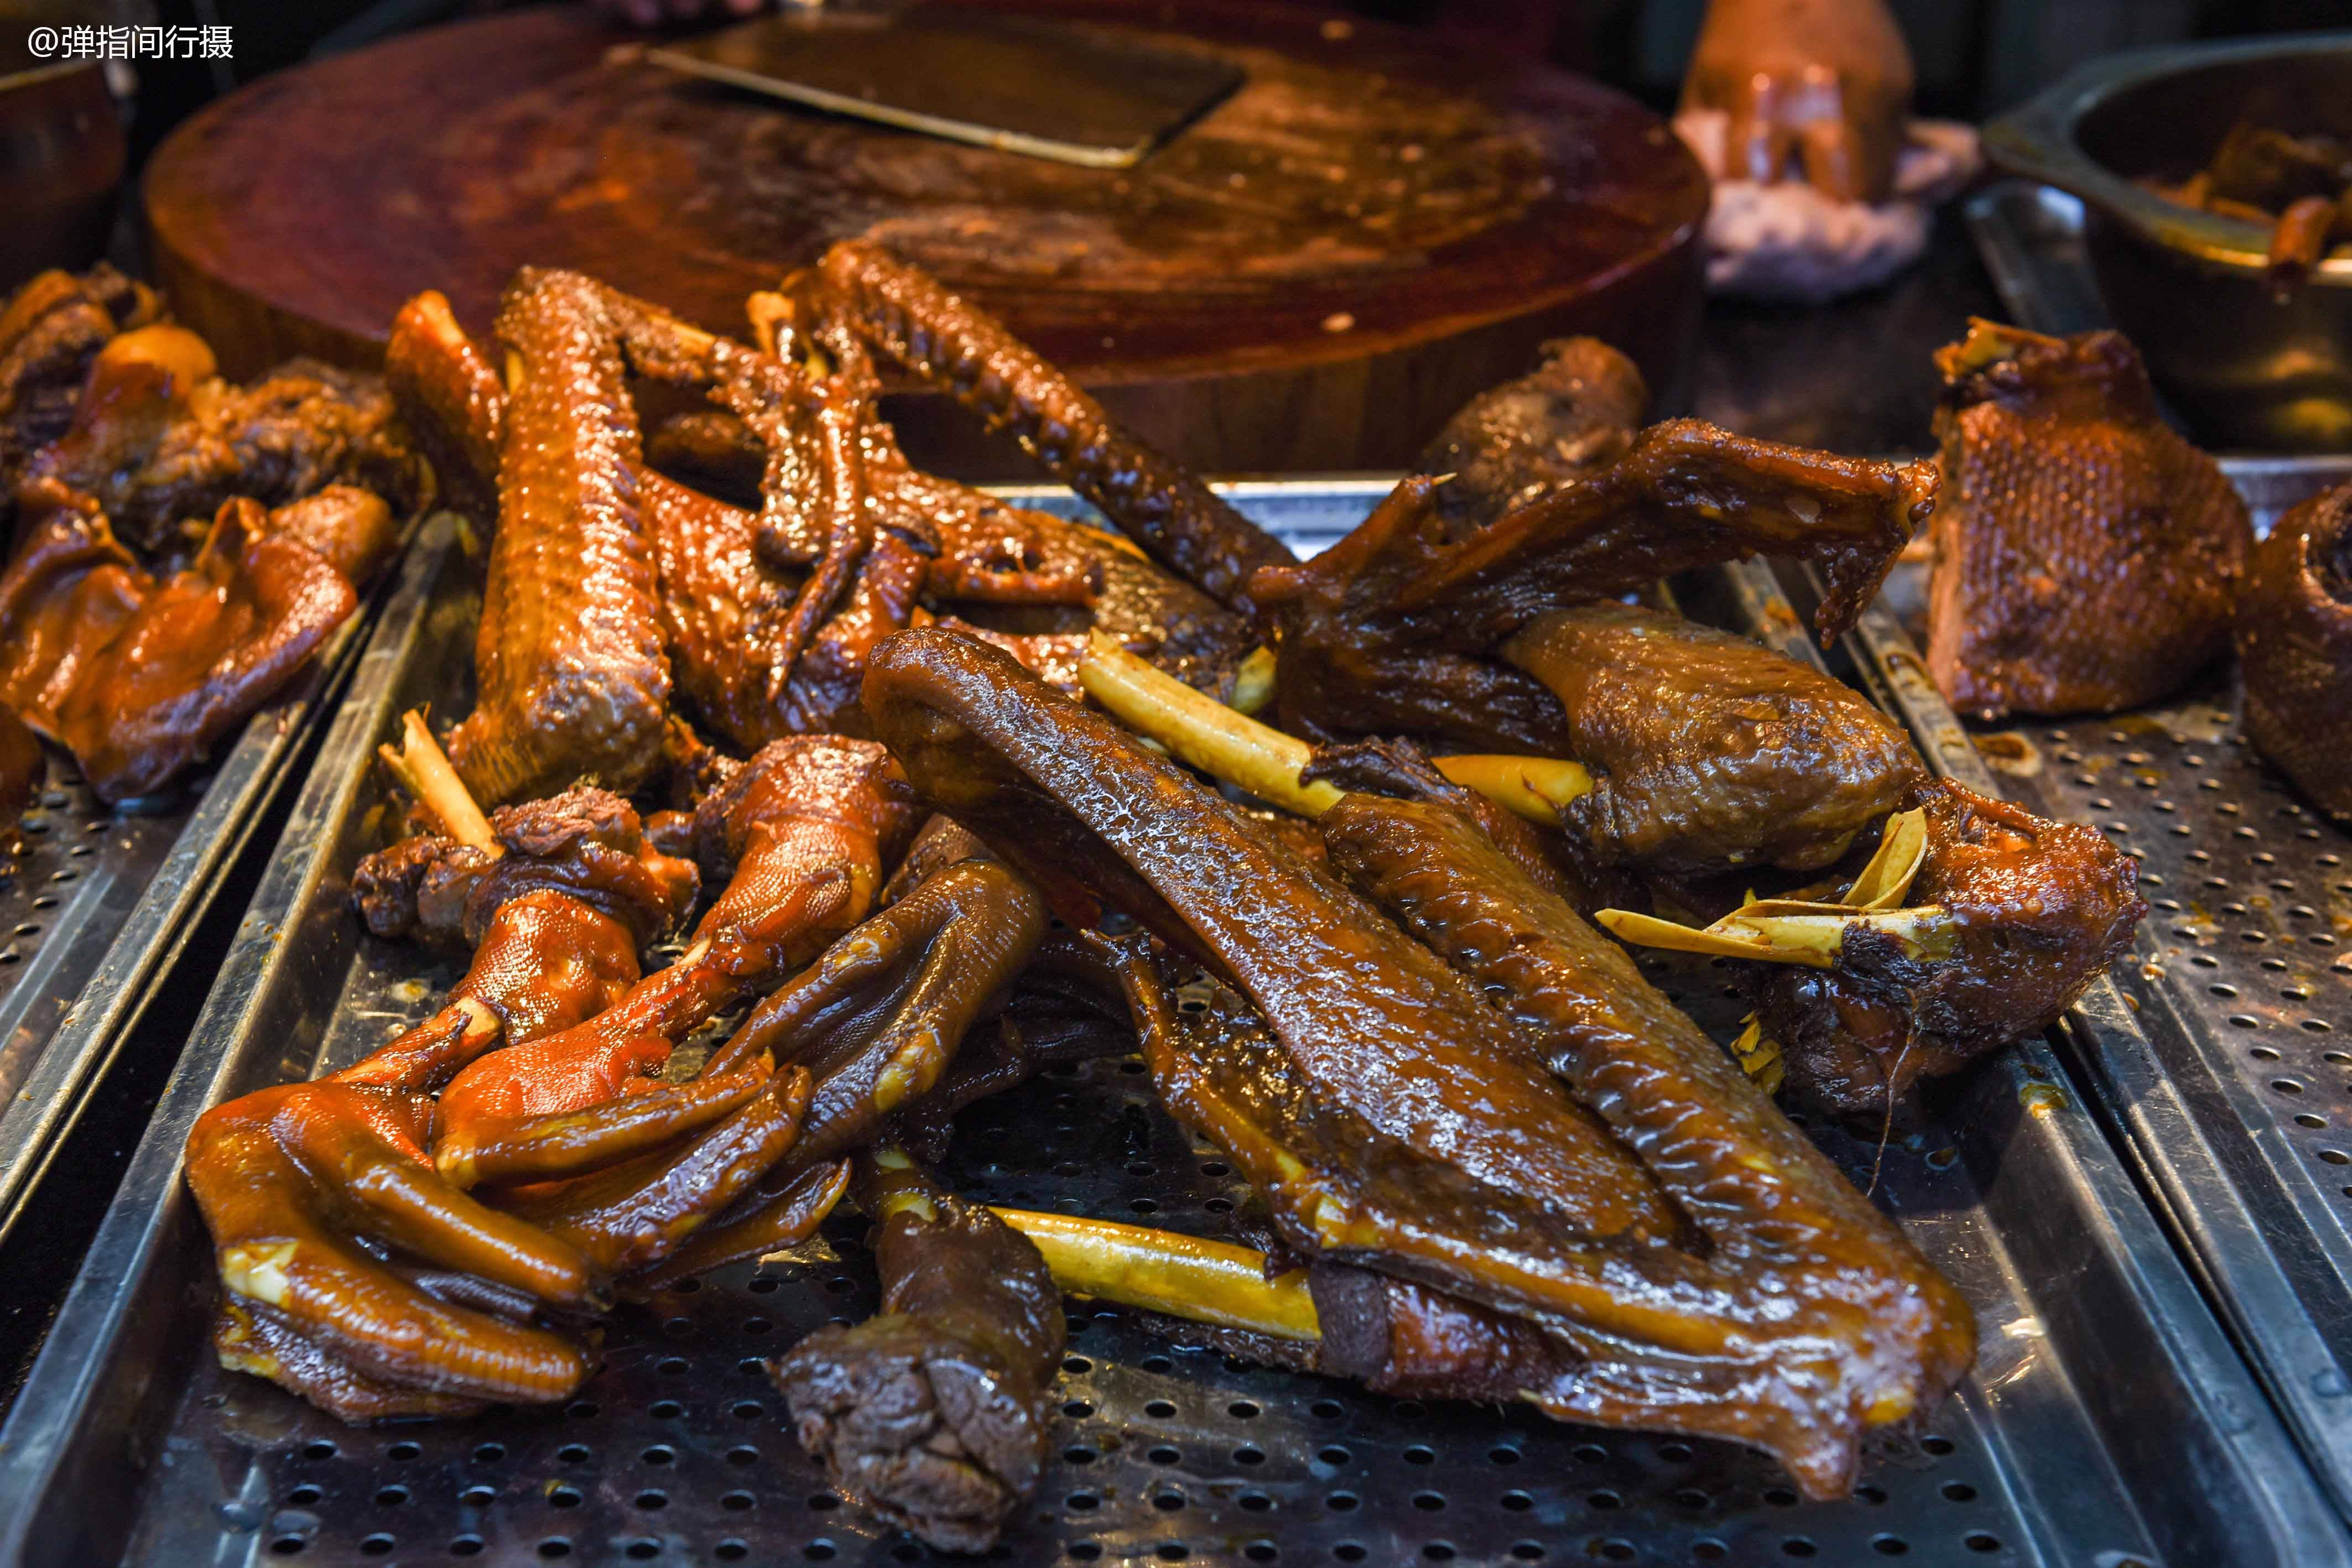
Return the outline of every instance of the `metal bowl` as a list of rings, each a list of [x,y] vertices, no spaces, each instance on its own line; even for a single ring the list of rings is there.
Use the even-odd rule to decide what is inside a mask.
[[[2304,451],[2352,450],[2352,257],[2325,260],[2299,289],[2281,295],[2264,276],[2268,227],[2170,202],[2133,183],[2142,175],[2177,179],[2202,166],[2254,94],[2281,94],[2295,104],[2301,131],[2325,129],[2352,138],[2352,32],[2134,51],[2094,62],[1986,128],[1982,145],[1997,167],[2070,191],[2085,204],[2087,248],[2110,316],[2140,350],[2153,374],[2209,444]]]

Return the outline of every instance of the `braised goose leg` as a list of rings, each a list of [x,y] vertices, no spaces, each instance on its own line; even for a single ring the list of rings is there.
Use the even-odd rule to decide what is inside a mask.
[[[1814,870],[1837,861],[1860,833],[1886,815],[1922,769],[1907,738],[1893,721],[1842,682],[1740,637],[1651,610],[1603,601],[1542,614],[1501,646],[1501,658],[1538,680],[1560,702],[1571,755],[1594,771],[1593,788],[1561,810],[1567,826],[1606,863],[1631,863],[1670,875],[1767,863],[1792,871]]]

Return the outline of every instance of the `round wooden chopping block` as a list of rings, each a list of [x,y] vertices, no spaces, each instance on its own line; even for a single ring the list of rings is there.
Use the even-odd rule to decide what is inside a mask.
[[[300,351],[354,365],[374,361],[397,306],[416,290],[441,288],[468,329],[487,335],[503,283],[523,263],[576,267],[718,331],[744,332],[743,299],[844,235],[869,234],[987,307],[1154,441],[1195,465],[1219,472],[1396,467],[1406,463],[1454,408],[1483,388],[1530,368],[1542,338],[1591,331],[1632,353],[1666,400],[1675,396],[1696,332],[1705,175],[1657,117],[1613,91],[1559,70],[1446,50],[1416,35],[1246,0],[1018,0],[1003,7],[1124,28],[1238,61],[1247,84],[1134,169],[1090,169],[931,138],[785,104],[613,55],[628,38],[572,5],[444,26],[268,77],[206,108],[157,150],[145,182],[154,265],[176,310],[240,374]],[[970,476],[1020,472],[1020,462],[940,397],[903,395],[890,411],[918,460]]]

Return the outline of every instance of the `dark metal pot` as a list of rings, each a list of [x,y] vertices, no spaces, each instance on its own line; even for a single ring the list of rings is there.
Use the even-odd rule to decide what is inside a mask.
[[[2173,203],[2132,183],[2142,175],[2176,179],[2202,166],[2257,91],[2293,102],[2302,131],[2326,129],[2352,139],[2352,32],[2138,50],[2094,62],[1985,128],[1983,148],[1997,167],[2070,191],[2085,204],[2087,246],[2110,316],[2140,350],[2153,373],[2209,444],[2305,451],[2352,451],[2352,257],[2329,258],[2294,293],[2281,296],[2264,276],[2268,227]]]
[[[30,63],[14,47],[0,50],[0,291],[9,290],[37,272],[54,267],[79,269],[96,259],[105,249],[127,157],[124,130],[100,63],[86,60],[45,64]]]

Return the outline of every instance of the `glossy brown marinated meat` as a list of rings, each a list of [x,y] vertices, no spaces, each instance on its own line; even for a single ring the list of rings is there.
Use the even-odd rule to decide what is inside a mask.
[[[1456,412],[1417,459],[1417,472],[1442,477],[1435,504],[1450,539],[1459,540],[1519,507],[1589,476],[1622,456],[1631,445],[1650,398],[1638,368],[1616,350],[1591,337],[1550,340],[1542,346],[1543,361],[1535,371],[1482,393]]]
[[[71,751],[100,798],[112,801],[152,793],[185,769],[286,686],[358,604],[352,585],[336,567],[291,534],[275,531],[249,501],[225,504],[187,569],[160,581],[138,567],[90,499],[38,481],[26,492],[40,513],[27,518],[28,538],[0,582],[0,697],[38,732]]]
[[[1096,506],[1163,566],[1228,607],[1247,610],[1254,570],[1291,561],[1290,551],[1214,495],[1202,481],[1115,424],[1100,404],[1012,336],[996,319],[871,242],[852,239],[833,245],[815,269],[828,303],[890,357],[1012,432],[1031,455]]]
[[[1037,1488],[1054,1427],[1047,1396],[1063,1356],[1066,1331],[1061,1297],[1036,1247],[986,1208],[948,1193],[896,1150],[859,1158],[856,1195],[876,1226],[871,1243],[882,1283],[882,1312],[860,1324],[821,1327],[770,1368],[803,1447],[824,1463],[835,1486],[887,1520],[946,1552],[983,1552],[993,1543],[1005,1521]]]
[[[924,1102],[953,1061],[970,1029],[1003,1002],[1003,995],[1037,946],[1045,921],[1042,902],[1026,882],[1002,863],[972,861],[946,867],[850,932],[813,965],[777,988],[710,1058],[703,1071],[720,1074],[762,1059],[806,1070],[816,1083],[801,1142],[752,1191],[677,1260],[680,1270],[698,1270],[777,1248],[779,1223],[797,1228],[795,1207],[804,1182],[818,1170],[877,1142],[898,1113]]]
[[[1937,418],[1946,495],[1932,525],[1937,555],[1929,591],[1927,661],[1938,687],[1956,708],[1973,716],[2112,712],[2149,703],[2176,690],[2228,648],[2233,597],[2253,543],[2247,509],[2216,464],[2161,423],[2140,357],[2121,335],[2106,330],[2059,340],[1978,320],[1965,340],[1937,351],[1947,387]]]
[[[1593,789],[1561,810],[1570,831],[1601,858],[1674,875],[1765,864],[1801,872],[1837,862],[1858,835],[1885,817],[1922,770],[1909,742],[1893,721],[1843,683],[1738,636],[1640,607],[1603,601],[1544,614],[1502,645],[1501,658],[1538,679],[1560,701],[1568,733],[1566,753],[1593,770]]]
[[[428,290],[409,299],[395,317],[385,350],[385,384],[421,452],[434,468],[443,501],[487,532],[498,518],[499,455],[503,443],[506,390],[494,367],[458,325],[445,295]]]
[[[1726,1061],[1632,973],[1630,964],[1445,807],[1348,797],[1326,838],[1436,952],[1102,718],[1050,696],[1001,653],[919,631],[879,649],[866,687],[876,724],[923,792],[1063,903],[1103,896],[1213,969],[1201,980],[1139,954],[1128,977],[1156,1082],[1178,1116],[1234,1155],[1294,1249],[1416,1281],[1537,1325],[1571,1347],[1581,1375],[1542,1400],[1571,1418],[1734,1437],[1772,1450],[1813,1496],[1850,1487],[1862,1431],[1922,1412],[1965,1368],[1970,1334],[1958,1298],[1833,1175]],[[1417,830],[1401,849],[1383,836],[1399,822]]]
[[[188,1137],[187,1178],[214,1239],[226,1291],[213,1337],[223,1365],[267,1377],[345,1420],[472,1413],[491,1399],[560,1399],[588,1375],[588,1356],[568,1338],[527,1322],[541,1303],[593,1308],[604,1289],[577,1249],[490,1211],[440,1182],[425,1156],[435,1087],[493,1046],[562,1029],[601,1010],[637,975],[635,944],[618,925],[555,892],[541,892],[509,903],[494,917],[467,976],[440,1011],[362,1062],[323,1080],[259,1090],[206,1112]],[[386,1262],[352,1237],[369,1238],[479,1283],[475,1300],[455,1300]]]
[[[1890,1109],[1901,1116],[1918,1081],[1951,1073],[1988,1052],[2050,1027],[2098,976],[2130,948],[2134,928],[2148,906],[2137,896],[2137,865],[2094,828],[2049,821],[1944,780],[1922,780],[1900,804],[1927,811],[1927,852],[1905,901],[1908,909],[1939,908],[1949,943],[1941,956],[1912,952],[1892,934],[1864,929],[1849,931],[1831,968],[1738,963],[1766,1036],[1779,1043],[1791,1092],[1836,1114],[1883,1124]]]
[[[658,762],[671,681],[656,616],[654,571],[634,483],[638,441],[616,336],[597,286],[575,274],[525,268],[502,300],[499,328],[520,378],[508,394],[499,476],[500,506],[476,652],[479,706],[451,737],[451,759],[474,795],[486,806],[552,792],[589,776],[614,789],[633,789]]]
[[[209,517],[228,499],[240,496],[274,508],[339,484],[373,491],[404,519],[429,496],[430,478],[380,378],[299,359],[246,388],[210,375],[206,350],[201,378],[149,377],[128,388],[95,377],[70,431],[33,460],[30,470],[95,497],[128,541],[152,557],[185,549],[183,524]],[[101,371],[119,345],[111,344],[99,356]],[[178,328],[151,329],[177,335],[203,346]]]
[[[2342,821],[2352,822],[2352,486],[2343,486],[2305,501],[2282,517],[2255,552],[2235,611],[2235,634],[2245,695],[2245,733],[2315,805]]]
[[[1321,739],[1397,733],[1459,750],[1569,753],[1565,716],[1538,682],[1492,659],[1501,642],[1545,612],[1641,591],[1664,576],[1757,553],[1801,559],[1815,566],[1828,587],[1816,623],[1825,639],[1845,629],[1876,591],[1896,553],[1934,506],[1937,482],[1932,466],[1865,462],[1742,438],[1689,419],[1646,428],[1622,457],[1586,479],[1553,491],[1458,542],[1446,538],[1431,480],[1408,480],[1346,538],[1307,563],[1260,572],[1251,591],[1278,629],[1277,709],[1286,727]]]
[[[32,455],[68,430],[92,365],[104,345],[119,333],[148,325],[160,312],[154,293],[102,262],[80,276],[53,270],[41,273],[20,287],[0,309],[0,516],[5,515]]]
[[[488,818],[495,847],[478,848],[436,833],[410,838],[364,857],[352,875],[352,903],[375,935],[388,939],[415,936],[427,941],[477,943],[498,908],[524,893],[542,888],[559,891],[623,924],[643,948],[669,933],[681,921],[699,889],[699,874],[693,862],[664,854],[648,842],[639,815],[625,798],[592,787],[577,786],[561,795],[496,809]]]

